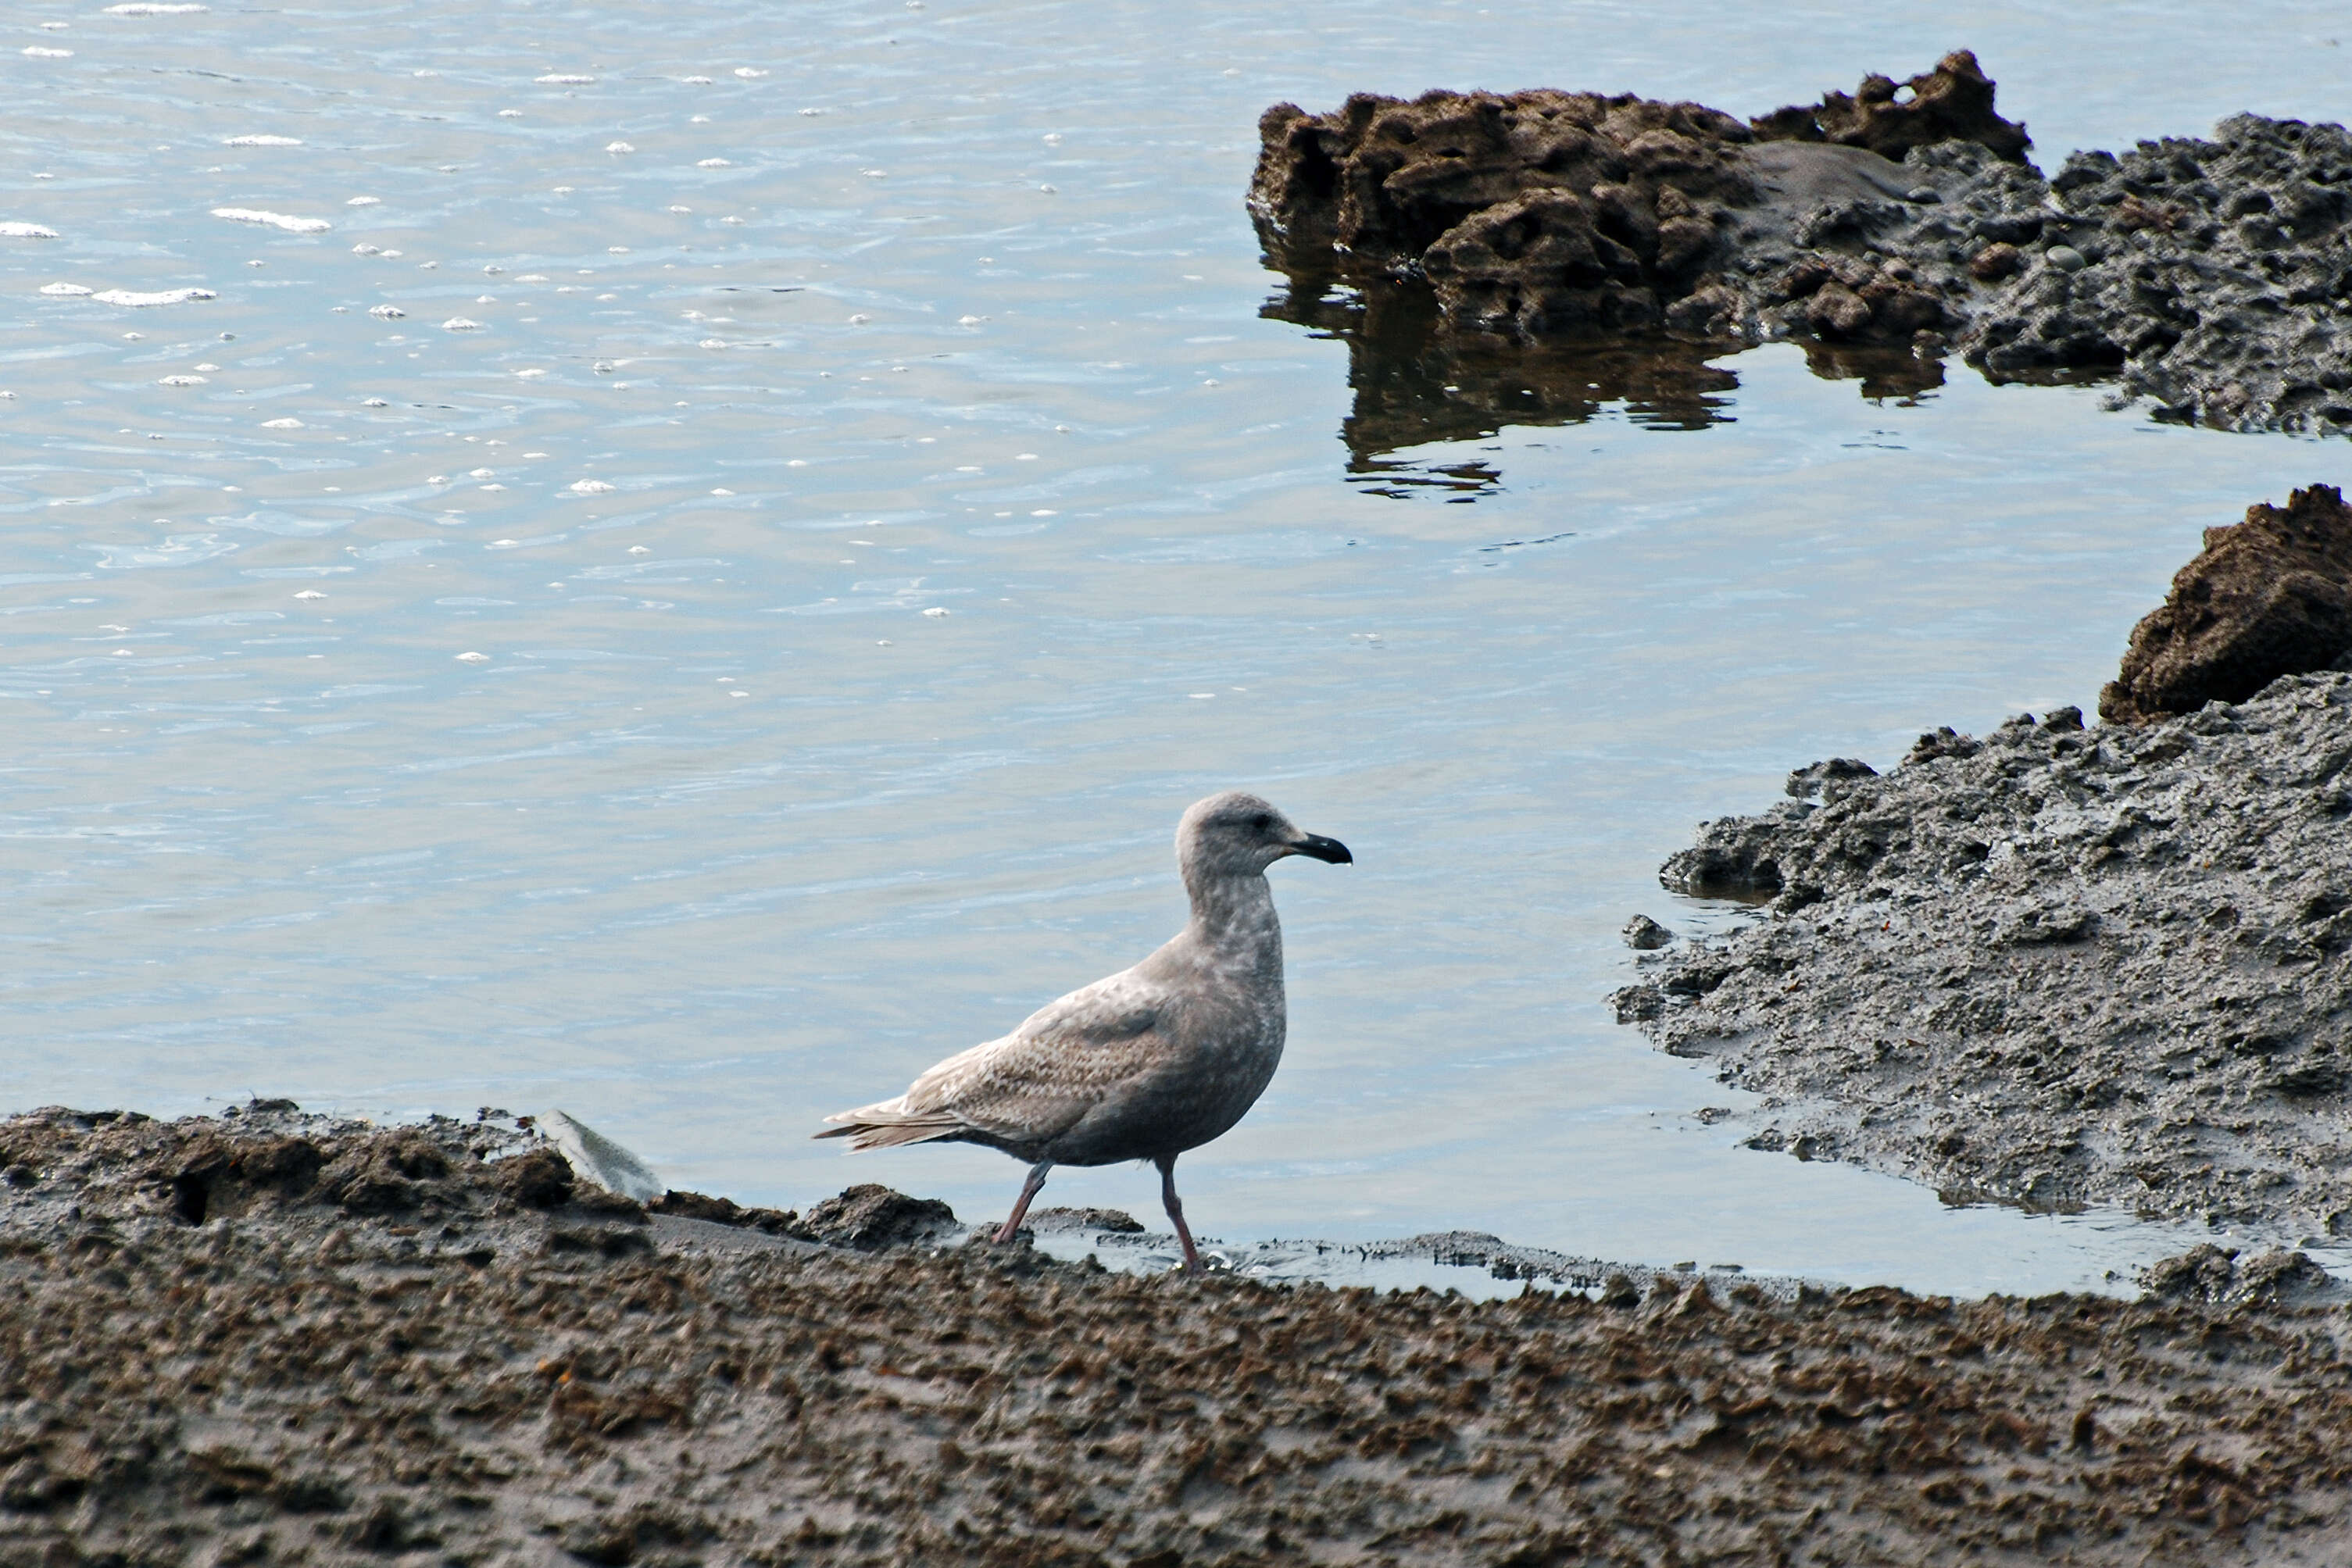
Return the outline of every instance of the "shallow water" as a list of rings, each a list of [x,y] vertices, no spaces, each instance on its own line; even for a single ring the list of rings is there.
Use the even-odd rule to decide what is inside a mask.
[[[2144,6],[1953,27],[1939,9],[1878,7],[1864,21],[1692,6],[1262,6],[971,5],[383,5],[355,14],[17,7],[0,59],[19,100],[3,220],[59,236],[0,239],[0,695],[14,741],[0,781],[5,1106],[61,1102],[182,1112],[256,1092],[371,1114],[561,1105],[646,1155],[674,1184],[790,1206],[873,1178],[1002,1213],[1019,1173],[984,1150],[920,1149],[844,1165],[806,1130],[1158,943],[1181,918],[1167,838],[1187,800],[1244,783],[1356,850],[1357,865],[1277,870],[1291,951],[1291,1052],[1260,1109],[1182,1169],[1204,1232],[1357,1239],[1461,1227],[1571,1252],[1982,1291],[2094,1284],[2183,1240],[2120,1218],[1954,1209],[1896,1180],[1739,1148],[1746,1101],[1611,1022],[1602,999],[1631,970],[1616,928],[1637,909],[1691,931],[1741,917],[1661,894],[1654,869],[1701,818],[1766,804],[1787,768],[1827,754],[1891,762],[1921,727],[2089,700],[2202,528],[2347,467],[2343,446],[2159,427],[2075,390],[1821,380],[1793,347],[1678,369],[1665,406],[1613,371],[1490,434],[1349,391],[1350,351],[1260,263],[1241,203],[1263,106],[1434,86],[1603,86],[1755,111],[1972,44],[2052,164],[2066,149],[2199,130],[2235,109],[2325,115],[2336,26],[2327,8]],[[1058,1172],[1047,1201],[1152,1207],[1143,1173]],[[210,293],[145,307],[100,294]]]

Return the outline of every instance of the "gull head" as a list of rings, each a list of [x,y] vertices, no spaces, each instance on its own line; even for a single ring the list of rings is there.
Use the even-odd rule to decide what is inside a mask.
[[[1303,831],[1270,803],[1253,794],[1236,790],[1216,794],[1193,804],[1184,814],[1177,832],[1178,859],[1189,880],[1201,875],[1214,877],[1260,874],[1276,861],[1290,855],[1305,855],[1332,863],[1352,863],[1352,853],[1337,840]]]

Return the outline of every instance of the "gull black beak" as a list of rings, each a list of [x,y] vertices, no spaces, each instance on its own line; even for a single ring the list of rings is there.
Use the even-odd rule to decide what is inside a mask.
[[[1309,834],[1288,846],[1293,852],[1311,857],[1330,863],[1352,864],[1352,856],[1347,846],[1335,839],[1320,835]]]

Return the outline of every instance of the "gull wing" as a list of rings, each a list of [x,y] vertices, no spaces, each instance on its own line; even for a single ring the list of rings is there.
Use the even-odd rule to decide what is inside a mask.
[[[826,1118],[843,1126],[817,1136],[849,1136],[857,1150],[976,1133],[1018,1144],[1049,1139],[1073,1126],[1089,1112],[1156,1070],[1175,1052],[1165,1032],[1167,1000],[1164,991],[1129,970],[1083,988],[1044,1007],[1006,1037],[971,1048],[931,1067],[897,1099]]]

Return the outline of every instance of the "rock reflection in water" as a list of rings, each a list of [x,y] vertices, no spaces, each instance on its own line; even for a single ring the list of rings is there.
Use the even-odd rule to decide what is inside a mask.
[[[1565,425],[1585,423],[1614,406],[1648,429],[1696,430],[1730,418],[1728,395],[1738,384],[1735,374],[1707,361],[1725,353],[1725,345],[1670,340],[1606,340],[1532,348],[1479,335],[1444,332],[1432,292],[1424,283],[1383,278],[1357,283],[1299,276],[1261,308],[1261,316],[1303,326],[1348,344],[1354,407],[1340,428],[1351,475],[1375,479],[1381,494],[1433,487],[1474,494],[1496,486],[1501,476],[1484,462],[1400,461],[1390,455],[1402,449],[1487,437],[1507,425]]]
[[[1350,475],[1368,481],[1373,493],[1401,496],[1432,489],[1459,492],[1448,499],[1465,501],[1501,484],[1501,475],[1485,460],[1402,459],[1394,455],[1408,448],[1484,439],[1508,426],[1572,426],[1617,408],[1644,429],[1694,431],[1731,420],[1738,374],[1719,361],[1747,346],[1665,336],[1613,336],[1529,346],[1486,335],[1446,332],[1431,287],[1423,282],[1384,277],[1358,280],[1301,275],[1261,308],[1261,317],[1294,323],[1348,344],[1354,405],[1340,427]],[[1857,380],[1864,398],[1912,403],[1945,383],[1943,360],[1901,345],[1804,343],[1809,369],[1826,381]]]

